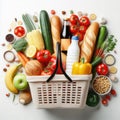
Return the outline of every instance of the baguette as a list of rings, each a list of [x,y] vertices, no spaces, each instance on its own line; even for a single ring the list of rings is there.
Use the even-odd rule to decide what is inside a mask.
[[[57,42],[61,42],[61,37],[60,36],[62,28],[62,25],[60,17],[56,15],[53,15],[51,18],[51,29],[53,42],[54,53],[56,50],[56,44]]]
[[[83,58],[85,59],[85,62],[89,62],[90,64],[91,60],[94,50],[95,46],[97,37],[99,30],[99,23],[95,22],[91,23],[91,24],[87,30],[84,37],[83,42],[81,45],[81,50],[80,59]]]

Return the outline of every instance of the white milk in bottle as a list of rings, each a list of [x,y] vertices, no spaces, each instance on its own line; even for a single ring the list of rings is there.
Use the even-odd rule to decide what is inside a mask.
[[[66,65],[66,73],[70,75],[72,72],[72,66],[74,62],[78,62],[79,60],[80,53],[80,49],[78,44],[79,38],[78,40],[78,36],[72,36],[71,41],[71,43],[69,47],[68,48],[67,54]]]

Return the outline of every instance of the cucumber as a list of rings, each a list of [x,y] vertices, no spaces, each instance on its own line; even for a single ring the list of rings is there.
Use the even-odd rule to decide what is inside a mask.
[[[97,43],[97,49],[99,49],[106,38],[108,33],[107,27],[105,26],[101,26],[99,30],[99,33]]]
[[[102,55],[101,49],[103,51],[104,51],[106,43],[105,44],[105,40],[108,34],[108,31],[106,26],[101,26],[99,29],[99,34],[98,35],[97,42],[95,50],[95,53],[92,60],[93,64],[95,62],[96,64],[96,61],[97,57]],[[99,60],[98,59],[98,61],[99,61]]]
[[[51,55],[54,51],[53,50],[53,42],[52,38],[51,25],[48,13],[46,12],[48,11],[42,10],[40,12],[39,18],[41,29],[42,36],[45,44],[45,49],[49,50],[51,53]]]

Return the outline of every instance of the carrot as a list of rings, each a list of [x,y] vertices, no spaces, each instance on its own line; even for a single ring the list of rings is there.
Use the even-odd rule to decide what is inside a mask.
[[[22,52],[17,52],[17,55],[19,59],[23,66],[24,68],[26,64],[29,60],[29,58],[27,58]]]

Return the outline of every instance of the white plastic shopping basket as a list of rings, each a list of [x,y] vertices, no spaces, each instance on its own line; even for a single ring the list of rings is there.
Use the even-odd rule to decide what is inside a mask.
[[[60,65],[61,69],[63,72],[63,74],[56,74],[57,68],[57,67],[56,68],[54,72],[51,76],[27,76],[27,78],[30,88],[33,101],[33,102],[37,108],[84,108],[86,104],[86,102],[89,86],[90,82],[92,78],[92,74],[90,75],[70,75],[68,76],[63,69],[61,59],[60,49],[60,45],[61,44],[57,43],[57,56],[56,67],[57,65],[58,67],[58,60],[60,61]]]
[[[48,76],[34,76],[28,77],[28,81],[29,83],[32,96],[33,102],[37,108],[84,108],[86,104],[86,100],[88,92],[89,84],[92,77],[92,75],[74,75],[70,76],[73,81],[74,82],[69,82],[64,75],[55,75],[55,77],[50,82],[46,82]]]

